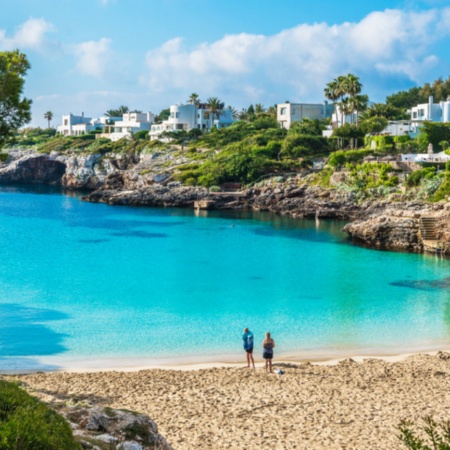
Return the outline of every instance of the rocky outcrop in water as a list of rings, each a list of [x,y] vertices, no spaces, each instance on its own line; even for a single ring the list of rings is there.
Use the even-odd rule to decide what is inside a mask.
[[[33,183],[39,183],[55,185],[60,185],[66,169],[65,163],[50,158],[46,155],[27,154],[17,159],[13,160],[8,164],[0,168],[0,183],[18,183],[22,182]]]

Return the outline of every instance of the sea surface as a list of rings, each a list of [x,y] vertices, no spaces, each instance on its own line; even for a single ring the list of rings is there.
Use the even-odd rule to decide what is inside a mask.
[[[343,223],[292,219],[264,213],[204,212],[197,214],[191,210],[121,207],[83,202],[79,193],[64,194],[55,189],[24,187],[0,187],[0,371],[71,368],[133,367],[176,363],[244,361],[241,337],[243,327],[249,327],[255,335],[257,361],[261,359],[260,346],[265,332],[270,331],[276,342],[275,357],[281,359],[306,359],[315,360],[355,355],[383,355],[450,348],[450,261],[432,256],[371,250],[352,245],[341,231]]]

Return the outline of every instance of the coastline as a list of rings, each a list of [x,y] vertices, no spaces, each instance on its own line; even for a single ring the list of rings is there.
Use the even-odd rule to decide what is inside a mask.
[[[183,371],[196,371],[208,369],[237,369],[246,367],[244,355],[242,353],[220,359],[214,356],[202,358],[194,357],[178,357],[153,359],[140,357],[128,358],[74,358],[63,360],[56,358],[35,358],[38,365],[35,369],[14,369],[0,370],[0,375],[16,375],[38,373],[96,373],[119,372],[135,372],[152,370]],[[400,362],[412,357],[424,355],[435,356],[441,353],[450,352],[450,345],[422,347],[403,352],[353,352],[342,351],[339,355],[335,352],[328,355],[322,354],[313,358],[305,354],[281,354],[279,359],[275,353],[274,365],[296,365],[309,364],[321,366],[331,366],[339,364],[344,361],[351,360],[357,363],[362,363],[366,360],[378,360],[390,363]],[[264,362],[260,356],[255,353],[255,364],[257,368],[264,368]]]
[[[53,152],[49,155],[29,150],[9,150],[10,161],[0,166],[0,184],[21,183],[44,184],[70,189],[87,191],[82,200],[94,203],[105,203],[111,205],[187,208],[192,209],[198,200],[208,200],[212,210],[267,211],[296,218],[333,219],[348,222],[343,230],[354,242],[371,248],[422,253],[428,251],[442,255],[450,255],[450,231],[449,227],[450,203],[444,200],[433,204],[421,199],[401,194],[393,194],[387,197],[370,197],[358,201],[354,195],[332,186],[327,188],[307,181],[311,171],[301,170],[294,178],[288,177],[282,181],[246,187],[237,192],[211,192],[204,187],[184,186],[179,182],[174,181],[167,167],[162,168],[160,158],[168,157],[173,170],[176,166],[173,154],[169,151],[160,155],[142,154],[132,158],[122,158],[118,155],[111,154],[104,158],[98,154],[78,155],[74,153],[64,154]],[[434,234],[431,241],[424,235],[421,226],[421,217],[434,219]],[[207,214],[206,210],[198,210],[199,215]]]

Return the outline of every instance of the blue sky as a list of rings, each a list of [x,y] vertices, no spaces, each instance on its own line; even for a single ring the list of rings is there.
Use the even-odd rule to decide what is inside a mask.
[[[0,51],[18,48],[27,54],[32,64],[27,80],[25,96],[33,99],[33,125],[45,126],[44,112],[50,110],[55,114],[54,125],[59,123],[61,115],[71,112],[96,117],[122,104],[134,108],[156,113],[171,104],[185,101],[193,91],[203,99],[214,96],[239,109],[258,102],[267,106],[279,102],[322,102],[324,85],[336,76],[351,72],[360,76],[365,91],[373,101],[383,101],[387,94],[450,75],[450,0],[367,0],[363,1],[309,0],[230,0],[223,2],[212,0],[37,0],[0,0]]]

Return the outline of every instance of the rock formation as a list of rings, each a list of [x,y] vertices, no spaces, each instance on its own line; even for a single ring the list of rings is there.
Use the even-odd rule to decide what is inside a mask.
[[[126,410],[119,410],[106,407],[90,407],[82,404],[68,405],[56,404],[57,410],[70,424],[75,438],[81,445],[83,449],[102,450],[144,450],[148,449],[161,450],[173,450],[163,436],[159,434],[156,423],[145,415]]]

